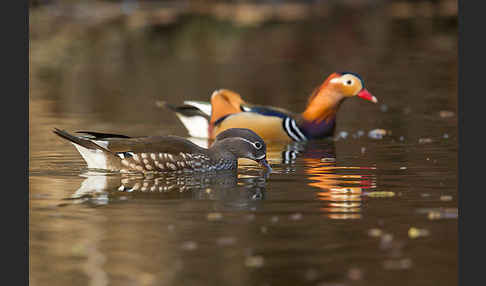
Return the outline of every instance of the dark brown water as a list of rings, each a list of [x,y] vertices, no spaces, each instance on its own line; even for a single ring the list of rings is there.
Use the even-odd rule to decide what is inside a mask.
[[[29,245],[31,285],[449,285],[457,285],[457,57],[456,18],[419,16],[401,18],[391,15],[388,5],[362,8],[325,7],[304,19],[262,22],[218,20],[212,17],[153,13],[149,21],[142,15],[104,17],[86,6],[63,10],[42,8],[31,9],[30,76],[30,171]],[[269,156],[274,170],[267,179],[257,166],[243,162],[237,176],[230,174],[143,179],[88,173],[77,150],[51,133],[52,127],[138,135],[161,134],[187,135],[184,128],[174,115],[157,108],[156,99],[177,103],[187,99],[207,100],[214,89],[223,88],[235,89],[249,102],[274,105],[297,111],[303,111],[309,92],[333,71],[353,71],[362,75],[368,89],[381,101],[376,105],[357,99],[348,99],[339,111],[336,138],[303,144],[269,145]],[[389,133],[381,139],[369,138],[368,131],[384,128]],[[120,185],[132,187],[138,184],[138,190],[130,192],[118,191]],[[285,151],[294,151],[295,159],[285,160]]]

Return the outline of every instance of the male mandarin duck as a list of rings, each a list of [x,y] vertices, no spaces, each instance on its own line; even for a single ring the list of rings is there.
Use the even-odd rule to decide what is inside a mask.
[[[80,153],[90,169],[101,169],[126,173],[138,172],[145,173],[172,172],[201,172],[225,170],[237,170],[238,158],[246,158],[257,162],[271,171],[271,168],[266,159],[266,145],[263,139],[249,129],[231,128],[219,133],[211,147],[207,149],[199,146],[183,138],[175,136],[161,136],[139,137],[134,138],[122,135],[83,131],[77,132],[86,134],[81,136],[76,136],[57,128],[53,132],[62,138],[71,142]]]
[[[254,105],[245,102],[240,95],[227,89],[223,89],[213,92],[210,103],[195,101],[185,101],[183,106],[174,107],[166,103],[159,104],[174,110],[192,137],[213,139],[221,132],[230,128],[248,128],[253,130],[266,141],[304,141],[325,138],[334,134],[336,123],[336,114],[342,102],[347,98],[357,96],[377,104],[377,99],[364,87],[364,83],[359,75],[350,72],[332,73],[319,87],[314,90],[309,99],[306,108],[302,113],[298,114],[276,107]]]

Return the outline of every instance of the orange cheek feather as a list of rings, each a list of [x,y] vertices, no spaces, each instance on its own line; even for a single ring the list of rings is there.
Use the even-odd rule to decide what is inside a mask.
[[[332,92],[328,90],[324,90],[311,101],[306,109],[302,114],[303,118],[307,121],[319,123],[324,119],[332,117],[336,112],[336,106],[337,108],[336,102],[332,97],[324,95],[327,92]]]
[[[335,103],[330,97],[326,96],[326,93],[330,92],[330,81],[335,78],[342,76],[337,73],[333,73],[316,89],[310,97],[308,103],[306,110],[302,114],[303,118],[307,121],[315,121],[318,123],[336,112],[334,108]]]

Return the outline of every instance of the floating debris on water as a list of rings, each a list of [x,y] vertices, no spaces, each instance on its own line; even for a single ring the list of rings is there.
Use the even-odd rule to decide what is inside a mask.
[[[439,116],[442,118],[449,118],[454,116],[455,114],[454,112],[445,110],[443,110],[439,112]]]
[[[348,132],[344,131],[340,131],[342,132],[339,132],[336,138],[337,139],[346,139],[348,136]]]
[[[303,218],[303,215],[300,213],[296,213],[289,216],[290,220],[295,220],[293,221],[299,220]]]
[[[446,132],[443,136],[444,139],[448,139],[449,137],[449,136]]]
[[[366,148],[365,147],[361,147],[361,154],[364,154],[366,152]]]
[[[423,197],[430,197],[430,194],[428,193],[424,193],[420,195]]]
[[[371,228],[373,229],[368,230],[368,235],[372,237],[380,237],[383,233],[384,232],[380,229],[376,228]]]
[[[245,266],[250,267],[258,268],[263,266],[264,264],[264,260],[263,256],[250,256],[245,259]]]
[[[305,275],[305,279],[309,281],[313,281],[317,279],[319,275],[319,272],[315,269],[311,268],[311,269],[306,270]]]
[[[354,281],[361,280],[363,276],[363,273],[361,269],[357,268],[351,268],[350,270],[349,268],[347,275],[349,279]]]
[[[393,239],[393,235],[389,233],[384,233],[386,234],[382,234],[380,238],[380,246],[379,244],[380,249],[385,250],[390,249],[392,246]]]
[[[224,216],[220,213],[210,213],[207,215],[207,219],[210,221],[217,221],[222,219],[223,217]]]
[[[421,213],[425,213],[427,216],[429,220],[446,219],[457,219],[458,217],[458,209],[456,208],[440,208],[436,209],[420,209],[416,212]]]
[[[408,234],[409,238],[414,239],[420,237],[424,237],[429,235],[431,233],[426,229],[421,229],[413,227],[412,227],[408,230]]]
[[[234,245],[236,242],[236,238],[234,237],[221,237],[216,240],[216,243],[221,246],[225,246]]]
[[[457,218],[457,215],[451,214],[446,213],[437,211],[430,211],[427,216],[429,220],[434,220],[448,218]]]
[[[387,112],[388,110],[388,106],[385,104],[383,104],[380,106],[380,110],[383,112]]]
[[[429,220],[434,220],[442,218],[442,216],[440,212],[432,211],[430,212],[429,212],[427,216]]]
[[[385,260],[383,264],[384,269],[389,270],[400,270],[409,269],[412,265],[412,260],[409,258],[404,258],[402,259],[395,259]]]
[[[250,214],[246,216],[246,219],[249,221],[251,221],[255,219],[255,215],[254,214]]]
[[[192,241],[187,241],[183,243],[182,242],[181,249],[183,250],[192,251],[196,249],[197,249],[198,246],[196,242]]]
[[[277,223],[279,221],[279,217],[277,216],[271,216],[273,217],[269,220],[273,223]]]
[[[404,136],[400,136],[399,139],[400,141],[404,141]]]
[[[352,137],[356,139],[357,138],[359,138],[365,135],[365,132],[362,130],[358,130],[357,132],[352,135]]]
[[[403,166],[399,168],[401,169],[399,170],[406,170],[408,168],[404,166]]]
[[[374,192],[370,192],[366,194],[367,196],[372,197],[391,197],[395,196],[395,193],[390,191],[376,191]]]
[[[168,231],[172,232],[173,231],[175,230],[175,226],[171,224],[167,226]]]
[[[440,195],[440,200],[443,201],[452,201],[453,199],[453,197],[449,195],[442,195],[441,197]]]
[[[431,143],[434,141],[430,138],[419,138],[418,142],[421,144]]]
[[[328,158],[323,158],[322,157],[321,162],[326,162],[324,163],[331,162],[335,162],[336,160],[337,159],[330,157],[326,157]]]
[[[265,234],[268,232],[268,228],[265,226],[261,226],[260,229],[261,232]]]
[[[369,131],[368,136],[369,137],[373,139],[382,139],[386,134],[387,136],[387,131],[384,129],[376,129]]]

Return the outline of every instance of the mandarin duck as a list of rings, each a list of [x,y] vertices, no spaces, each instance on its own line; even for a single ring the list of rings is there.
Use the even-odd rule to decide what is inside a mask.
[[[85,135],[77,136],[56,128],[53,132],[59,136],[71,142],[76,148],[86,162],[89,169],[101,169],[125,173],[139,172],[144,173],[173,172],[200,172],[224,170],[237,170],[238,158],[246,158],[257,162],[271,172],[271,168],[266,159],[266,145],[263,139],[251,130],[242,128],[231,128],[217,134],[215,141],[209,149],[203,148],[181,137],[171,136],[130,137],[122,135],[83,131],[77,132]]]
[[[159,106],[168,108],[174,111],[186,128],[191,136],[195,137],[213,139],[221,132],[230,128],[250,128],[266,141],[304,141],[325,138],[334,134],[336,123],[336,114],[342,102],[347,98],[356,96],[375,103],[379,100],[365,88],[363,81],[359,75],[350,72],[332,73],[321,85],[316,88],[309,98],[306,109],[299,114],[277,107],[253,105],[245,102],[240,95],[230,90],[223,89],[213,92],[210,102],[192,101],[185,101],[183,106],[174,106],[164,102],[157,102]]]

